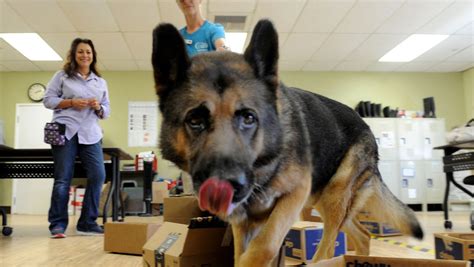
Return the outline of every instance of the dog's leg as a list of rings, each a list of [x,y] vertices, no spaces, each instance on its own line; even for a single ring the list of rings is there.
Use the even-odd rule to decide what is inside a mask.
[[[295,221],[298,220],[301,211],[309,195],[311,184],[311,172],[307,166],[294,166],[280,175],[275,182],[280,184],[274,187],[290,186],[293,187],[281,192],[290,192],[283,195],[278,199],[272,212],[267,220],[261,224],[261,228],[257,235],[250,242],[248,247],[239,259],[238,267],[268,267],[273,259],[277,256],[284,239],[288,231]]]
[[[343,230],[347,235],[349,240],[353,243],[355,247],[355,251],[356,255],[363,255],[368,256],[370,251],[370,234],[368,230],[360,223],[356,217],[353,217],[350,221],[346,221],[345,226],[344,224]]]
[[[234,266],[238,266],[239,259],[245,248],[246,244],[245,237],[245,233],[248,232],[247,227],[245,227],[244,223],[239,223],[241,224],[232,224],[232,230],[233,236],[234,242],[233,240],[234,246]]]
[[[338,169],[324,189],[315,207],[321,213],[324,223],[324,228],[323,235],[318,247],[317,251],[313,257],[313,261],[317,261],[330,258],[334,256],[335,241],[340,230],[346,222],[352,220],[351,209],[357,195],[357,190],[372,176],[368,170],[361,173],[360,168],[365,168],[359,164],[360,160],[360,147],[355,144],[348,152],[342,161]]]

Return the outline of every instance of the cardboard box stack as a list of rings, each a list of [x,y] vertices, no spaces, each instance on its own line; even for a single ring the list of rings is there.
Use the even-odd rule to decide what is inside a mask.
[[[362,211],[358,216],[359,221],[368,229],[371,234],[378,236],[390,236],[401,235],[401,232],[397,229],[395,228],[388,222],[381,221],[374,217],[370,212],[366,211]]]
[[[309,267],[344,267],[348,266],[355,267],[375,266],[380,267],[469,267],[469,263],[465,261],[451,261],[420,259],[398,258],[382,257],[360,256],[344,255],[327,260],[321,261],[317,263],[306,265]]]
[[[75,208],[75,215],[80,215],[80,214],[82,210],[83,201],[85,192],[85,188],[76,188],[75,191],[75,197],[74,204],[73,204]]]
[[[161,224],[154,223],[132,222],[106,222],[104,229],[104,251],[129,254],[142,255],[143,250],[142,249],[147,240],[157,231]]]
[[[229,229],[222,222],[215,224],[205,219],[191,219],[196,217],[203,218],[208,215],[202,212],[198,206],[197,199],[193,196],[184,196],[182,197],[172,197],[164,199],[164,223],[158,230],[146,243],[143,248],[143,265],[152,267],[157,266],[177,267],[206,266],[210,267],[233,266],[233,255],[232,240]]]
[[[303,221],[299,221],[294,224],[285,238],[285,252],[286,258],[293,260],[297,260],[301,263],[308,263],[312,262],[313,255],[314,255],[321,240],[323,232],[323,223]],[[347,251],[346,242],[346,236],[342,231],[338,235],[335,246],[335,256],[344,255]]]
[[[435,245],[435,254],[437,259],[460,260],[465,260],[470,261],[472,266],[474,266],[474,233],[434,233]]]

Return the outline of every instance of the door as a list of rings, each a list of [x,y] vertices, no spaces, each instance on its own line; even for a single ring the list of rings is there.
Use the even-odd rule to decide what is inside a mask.
[[[27,148],[50,148],[50,145],[43,142],[44,135],[43,131],[45,123],[51,121],[52,117],[52,110],[46,109],[41,102],[37,104],[16,104],[16,117],[15,130],[14,145],[16,149]],[[30,214],[43,215],[47,214],[49,208],[52,189],[54,180],[52,179],[13,179],[12,198],[12,214]]]

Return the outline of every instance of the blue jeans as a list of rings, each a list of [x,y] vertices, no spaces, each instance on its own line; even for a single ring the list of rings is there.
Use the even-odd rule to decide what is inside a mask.
[[[77,226],[83,228],[87,228],[97,225],[96,220],[98,216],[100,196],[102,187],[105,179],[105,171],[101,141],[95,144],[89,145],[79,144],[77,134],[70,140],[66,140],[65,146],[52,146],[52,151],[54,163],[54,182],[48,218],[50,224],[49,229],[59,228],[66,229],[68,225],[68,213],[69,191],[74,172],[74,167],[76,155],[78,154],[88,179],[83,202],[82,211]]]

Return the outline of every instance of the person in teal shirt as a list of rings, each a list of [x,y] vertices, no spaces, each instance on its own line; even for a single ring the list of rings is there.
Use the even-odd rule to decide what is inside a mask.
[[[184,15],[186,20],[186,26],[179,30],[186,44],[187,52],[190,57],[203,52],[217,51],[230,50],[225,44],[225,32],[223,26],[219,24],[215,24],[204,19],[201,13],[201,0],[176,0],[177,3]]]

